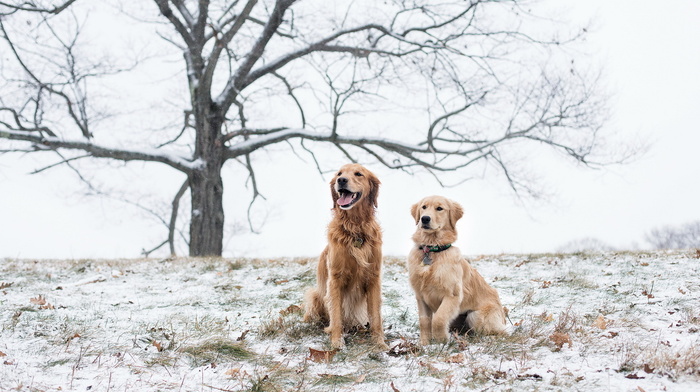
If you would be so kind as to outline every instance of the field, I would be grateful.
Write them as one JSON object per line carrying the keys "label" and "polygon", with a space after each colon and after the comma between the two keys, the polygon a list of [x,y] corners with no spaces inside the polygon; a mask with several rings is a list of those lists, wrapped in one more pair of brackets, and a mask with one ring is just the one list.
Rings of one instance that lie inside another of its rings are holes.
{"label": "field", "polygon": [[454,337],[449,344],[418,347],[417,312],[402,258],[385,258],[383,281],[383,314],[389,352],[373,352],[366,331],[357,331],[346,337],[347,348],[337,353],[329,349],[328,338],[317,325],[304,324],[299,306],[305,289],[315,283],[315,259],[261,260],[241,259],[39,260],[0,259],[0,391],[303,391],[551,391],[698,391],[700,380],[700,250],[666,252],[617,252],[592,254],[495,255],[469,258],[472,263],[500,293],[503,304],[509,309],[510,335],[501,337]]}

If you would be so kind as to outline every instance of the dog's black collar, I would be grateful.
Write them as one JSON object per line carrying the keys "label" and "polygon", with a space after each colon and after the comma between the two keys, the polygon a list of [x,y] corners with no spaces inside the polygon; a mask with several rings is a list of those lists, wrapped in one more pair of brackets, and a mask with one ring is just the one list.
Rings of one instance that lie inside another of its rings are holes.
{"label": "dog's black collar", "polygon": [[452,244],[448,244],[444,245],[437,245],[433,246],[427,245],[423,245],[419,246],[419,250],[420,248],[424,253],[433,252],[440,252],[446,250],[452,246]]}
{"label": "dog's black collar", "polygon": [[448,244],[444,245],[437,245],[433,246],[427,245],[422,245],[418,248],[423,251],[424,255],[423,261],[423,265],[432,265],[432,260],[429,254],[431,252],[441,252],[450,248],[452,244]]}

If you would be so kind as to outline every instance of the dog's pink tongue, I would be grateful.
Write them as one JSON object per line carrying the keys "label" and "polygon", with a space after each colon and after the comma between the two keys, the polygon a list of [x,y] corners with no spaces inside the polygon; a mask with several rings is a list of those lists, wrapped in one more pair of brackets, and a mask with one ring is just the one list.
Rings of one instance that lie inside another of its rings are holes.
{"label": "dog's pink tongue", "polygon": [[342,206],[347,205],[351,203],[353,199],[353,194],[349,193],[348,193],[343,196],[342,196],[337,200],[337,204]]}

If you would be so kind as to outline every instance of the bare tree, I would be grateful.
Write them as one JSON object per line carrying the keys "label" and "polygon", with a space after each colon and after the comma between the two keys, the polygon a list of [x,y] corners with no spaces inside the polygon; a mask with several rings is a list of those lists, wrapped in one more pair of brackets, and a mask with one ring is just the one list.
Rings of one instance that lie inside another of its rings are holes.
{"label": "bare tree", "polygon": [[700,220],[677,226],[666,226],[653,229],[645,235],[646,241],[655,249],[677,249],[700,248]]}
{"label": "bare tree", "polygon": [[[222,167],[229,161],[238,161],[249,173],[253,201],[260,195],[255,175],[255,153],[282,142],[315,160],[318,171],[325,170],[316,153],[318,143],[334,147],[350,161],[376,161],[391,169],[431,172],[439,182],[445,172],[458,172],[468,179],[471,167],[493,167],[502,173],[516,193],[533,190],[508,159],[512,152],[545,145],[585,165],[594,166],[612,160],[610,155],[599,155],[602,144],[599,133],[605,114],[605,99],[597,92],[596,78],[575,67],[576,54],[568,50],[586,30],[562,31],[555,23],[532,16],[521,0],[338,2],[278,0],[217,1],[155,0],[149,5],[125,5],[120,12],[181,56],[188,96],[181,125],[164,122],[161,140],[154,142],[145,126],[140,136],[120,138],[101,119],[114,114],[104,107],[96,107],[95,92],[108,75],[131,72],[142,58],[116,65],[87,58],[87,46],[101,43],[94,32],[87,43],[81,32],[90,21],[91,2],[47,1],[0,2],[0,33],[5,42],[2,51],[10,54],[3,82],[18,94],[0,97],[0,137],[14,141],[2,150],[58,154],[61,166],[90,158],[159,163],[185,174],[187,179],[174,198],[169,238],[171,250],[178,203],[188,190],[192,202],[188,249],[191,256],[221,255],[224,224]],[[116,1],[105,2],[118,9],[121,5]]]}

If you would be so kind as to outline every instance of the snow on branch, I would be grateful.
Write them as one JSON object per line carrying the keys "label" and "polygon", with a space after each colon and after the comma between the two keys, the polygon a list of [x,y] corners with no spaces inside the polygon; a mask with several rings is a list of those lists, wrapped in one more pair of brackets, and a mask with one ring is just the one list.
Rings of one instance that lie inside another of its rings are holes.
{"label": "snow on branch", "polygon": [[60,149],[84,151],[97,158],[106,158],[124,161],[131,161],[136,160],[141,161],[158,162],[163,163],[185,173],[188,173],[199,168],[204,163],[198,160],[194,162],[178,155],[161,152],[156,150],[138,149],[123,149],[112,147],[100,146],[89,141],[79,140],[67,140],[52,136],[43,136],[38,134],[19,131],[5,130],[0,130],[0,138],[25,141],[32,143],[36,150],[56,150]]}

